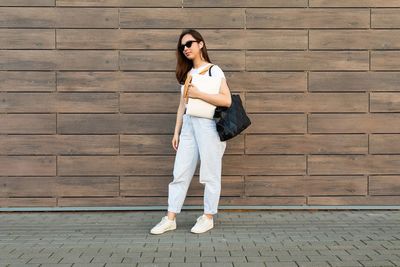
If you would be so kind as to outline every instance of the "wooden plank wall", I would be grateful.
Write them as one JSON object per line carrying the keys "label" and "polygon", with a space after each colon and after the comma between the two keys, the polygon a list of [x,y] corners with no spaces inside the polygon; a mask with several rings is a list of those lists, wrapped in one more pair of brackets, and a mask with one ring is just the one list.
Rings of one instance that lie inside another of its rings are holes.
{"label": "wooden plank wall", "polygon": [[[238,137],[229,142],[223,162],[223,181],[220,205],[400,205],[400,0],[111,0],[0,0],[0,207],[167,205],[168,184],[171,180],[175,151],[170,147],[179,97],[179,86],[174,76],[176,43],[182,27],[198,29],[205,37],[211,59],[223,69],[234,93],[240,93],[253,122],[252,126]],[[192,182],[185,204],[203,205],[203,187],[198,181],[198,169]]]}

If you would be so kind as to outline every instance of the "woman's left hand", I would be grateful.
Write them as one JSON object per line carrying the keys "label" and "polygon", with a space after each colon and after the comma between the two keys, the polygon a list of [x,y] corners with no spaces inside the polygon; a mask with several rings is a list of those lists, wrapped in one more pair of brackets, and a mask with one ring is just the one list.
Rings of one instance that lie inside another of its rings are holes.
{"label": "woman's left hand", "polygon": [[200,98],[201,94],[201,91],[195,86],[191,83],[189,83],[188,88],[188,97],[193,98]]}

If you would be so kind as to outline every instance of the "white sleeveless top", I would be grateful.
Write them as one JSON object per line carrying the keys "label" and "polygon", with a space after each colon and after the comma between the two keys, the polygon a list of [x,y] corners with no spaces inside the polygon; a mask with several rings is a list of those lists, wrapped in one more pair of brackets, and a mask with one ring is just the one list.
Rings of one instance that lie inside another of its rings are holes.
{"label": "white sleeveless top", "polygon": [[[224,72],[222,70],[218,65],[214,65],[211,69],[211,76],[225,78]],[[197,68],[192,68],[189,72],[189,74],[196,74],[200,72],[206,68],[208,66],[212,64],[210,63],[206,63],[204,64],[196,69]],[[183,95],[184,85],[181,85],[181,95]],[[203,75],[209,75],[208,71]],[[185,104],[185,108],[187,106],[186,102]]]}

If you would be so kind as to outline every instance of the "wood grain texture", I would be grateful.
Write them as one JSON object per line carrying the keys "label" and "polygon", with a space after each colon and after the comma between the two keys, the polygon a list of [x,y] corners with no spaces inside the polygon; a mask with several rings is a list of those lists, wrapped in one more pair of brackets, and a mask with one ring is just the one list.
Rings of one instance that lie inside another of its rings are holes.
{"label": "wood grain texture", "polygon": [[[222,163],[222,189],[219,205],[400,205],[400,1],[394,0],[83,0],[0,0],[0,185],[0,207],[38,207],[133,206],[166,206],[168,202],[168,185],[172,180],[176,152],[172,146],[181,87],[176,78],[176,50],[180,33],[185,28],[196,28],[204,38],[210,61],[222,68],[231,93],[239,95],[252,122],[251,126],[236,137],[228,141]],[[203,205],[204,185],[199,183],[200,159],[185,198],[185,205]]]}

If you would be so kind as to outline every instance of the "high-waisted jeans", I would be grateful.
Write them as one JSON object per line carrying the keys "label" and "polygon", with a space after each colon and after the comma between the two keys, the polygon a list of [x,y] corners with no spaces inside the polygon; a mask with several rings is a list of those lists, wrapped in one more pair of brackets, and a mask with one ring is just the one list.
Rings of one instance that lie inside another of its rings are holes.
{"label": "high-waisted jeans", "polygon": [[184,114],[182,127],[179,139],[178,147],[175,158],[173,173],[174,180],[169,183],[168,210],[175,213],[180,213],[191,181],[196,169],[198,161],[200,160],[199,183],[205,184],[204,193],[204,213],[209,214],[216,214],[218,210],[218,205],[220,196],[221,188],[222,159],[226,146],[226,141],[220,141],[216,127],[216,122],[212,119],[198,117],[192,116],[188,114]]}

